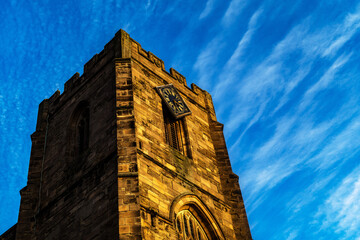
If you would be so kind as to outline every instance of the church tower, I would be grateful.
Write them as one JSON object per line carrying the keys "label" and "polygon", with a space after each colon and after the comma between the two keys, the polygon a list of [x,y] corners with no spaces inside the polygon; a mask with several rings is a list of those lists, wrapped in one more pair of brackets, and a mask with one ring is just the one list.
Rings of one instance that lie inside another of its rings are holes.
{"label": "church tower", "polygon": [[62,94],[58,91],[40,104],[36,130],[31,136],[32,146],[27,186],[21,190],[21,202],[18,222],[10,238],[18,240],[139,239],[155,240],[160,239],[172,240],[252,239],[237,177],[232,170],[223,134],[223,125],[217,121],[210,94],[193,84],[188,87],[184,76],[171,68],[169,73],[165,71],[164,62],[152,53],[145,50],[121,29],[102,51],[85,64],[82,77],[77,73],[66,82]]}

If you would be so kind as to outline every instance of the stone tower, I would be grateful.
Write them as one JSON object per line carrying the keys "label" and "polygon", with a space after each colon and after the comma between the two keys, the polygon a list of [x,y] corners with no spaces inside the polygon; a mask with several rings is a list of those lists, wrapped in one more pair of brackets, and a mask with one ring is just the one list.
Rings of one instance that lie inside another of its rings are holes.
{"label": "stone tower", "polygon": [[[80,239],[191,239],[201,240],[210,239],[252,239],[237,176],[232,171],[223,134],[223,125],[217,122],[211,96],[195,85],[187,86],[185,77],[172,68],[169,74],[165,69],[163,61],[150,52],[146,51],[124,31],[120,30],[102,51],[85,64],[82,77],[77,73],[66,82],[62,94],[58,91],[40,104],[36,130],[31,136],[32,146],[27,186],[21,190],[21,201],[18,224],[2,235],[3,239],[31,240]],[[159,86],[171,87],[177,96],[165,96],[158,90]],[[186,114],[177,115],[174,111],[179,104],[188,108]]]}

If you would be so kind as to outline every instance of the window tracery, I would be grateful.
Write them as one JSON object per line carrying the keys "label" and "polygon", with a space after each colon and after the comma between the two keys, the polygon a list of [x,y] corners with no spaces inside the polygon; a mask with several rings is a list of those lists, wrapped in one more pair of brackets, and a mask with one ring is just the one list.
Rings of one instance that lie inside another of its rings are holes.
{"label": "window tracery", "polygon": [[205,231],[200,223],[192,213],[188,210],[183,210],[179,212],[178,211],[176,218],[175,223],[176,221],[176,228],[179,235],[179,239],[184,240],[209,240],[208,236],[206,235]]}
{"label": "window tracery", "polygon": [[183,240],[225,240],[225,237],[216,219],[213,215],[208,208],[200,198],[194,194],[190,193],[184,193],[175,198],[171,206],[170,215],[171,220],[172,218],[174,229],[177,233],[178,239]]}

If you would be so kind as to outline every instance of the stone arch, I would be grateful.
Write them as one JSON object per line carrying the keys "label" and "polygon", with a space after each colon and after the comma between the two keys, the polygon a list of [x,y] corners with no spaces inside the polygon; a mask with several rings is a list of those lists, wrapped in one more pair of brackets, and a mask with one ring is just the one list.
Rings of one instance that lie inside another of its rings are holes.
{"label": "stone arch", "polygon": [[[201,227],[209,240],[224,240],[225,237],[216,219],[200,198],[194,194],[190,193],[186,193],[179,196],[174,200],[171,206],[170,213],[170,218],[174,224],[175,228],[180,229],[178,228],[179,224],[177,218],[179,216],[187,215],[187,218],[191,218],[190,214],[196,219],[195,224],[197,224],[196,221],[201,225]],[[201,239],[196,237],[197,238],[188,238],[191,239]],[[192,227],[190,223],[190,228]],[[204,239],[201,240],[206,240],[206,238]]]}

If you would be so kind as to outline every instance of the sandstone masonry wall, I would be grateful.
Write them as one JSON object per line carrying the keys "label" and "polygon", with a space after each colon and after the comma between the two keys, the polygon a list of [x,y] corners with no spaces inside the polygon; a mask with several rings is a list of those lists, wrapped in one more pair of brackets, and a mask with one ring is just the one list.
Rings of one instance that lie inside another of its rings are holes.
{"label": "sandstone masonry wall", "polygon": [[[174,69],[170,68],[170,72],[165,71],[164,62],[153,54],[145,50],[124,31],[120,30],[99,54],[94,55],[85,65],[83,75],[76,73],[65,83],[63,94],[57,91],[49,98],[40,103],[36,131],[31,135],[32,145],[27,186],[21,190],[21,201],[18,224],[2,235],[1,238],[22,240],[89,239],[178,239],[174,221],[177,212],[185,209],[193,212],[194,216],[199,219],[213,239],[252,239],[237,177],[232,171],[221,124],[217,122],[210,94],[193,84],[190,89],[187,85],[186,78]],[[154,88],[172,82],[193,113],[183,118],[188,149],[186,156],[169,146],[166,142],[162,100]],[[88,143],[83,151],[78,152],[75,121],[84,113],[88,118]]]}
{"label": "sandstone masonry wall", "polygon": [[[191,89],[186,86],[186,79],[172,68],[170,74],[165,71],[163,62],[151,53],[144,51],[137,42],[132,41],[132,69],[134,96],[134,105],[137,143],[141,215],[143,238],[148,239],[177,239],[171,212],[172,202],[179,196],[186,193],[196,194],[203,201],[220,225],[226,239],[236,239],[234,223],[241,224],[237,219],[233,218],[231,213],[238,210],[228,203],[223,190],[227,188],[221,178],[223,174],[218,169],[224,170],[218,162],[218,151],[227,146],[215,146],[213,140],[213,123],[216,119],[214,110],[209,108],[209,100],[212,107],[211,97],[208,93],[193,85]],[[162,104],[162,100],[155,90],[156,86],[163,85],[173,83],[193,113],[185,118],[185,124],[191,153],[189,157],[184,156],[176,150],[166,144]],[[241,238],[239,234],[238,239],[250,239],[252,238]]]}
{"label": "sandstone masonry wall", "polygon": [[[36,132],[32,136],[33,144],[29,170],[28,185],[22,191],[22,199],[17,230],[17,239],[111,239],[118,239],[117,161],[115,95],[115,73],[113,60],[117,53],[114,49],[121,48],[116,38],[107,44],[102,52],[94,56],[84,67],[84,73],[81,77],[77,73],[65,83],[64,93],[55,92],[53,96],[40,105],[37,128]],[[74,152],[74,143],[71,125],[72,118],[83,102],[89,109],[89,148],[78,157]]]}

